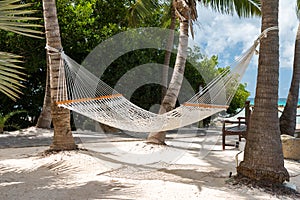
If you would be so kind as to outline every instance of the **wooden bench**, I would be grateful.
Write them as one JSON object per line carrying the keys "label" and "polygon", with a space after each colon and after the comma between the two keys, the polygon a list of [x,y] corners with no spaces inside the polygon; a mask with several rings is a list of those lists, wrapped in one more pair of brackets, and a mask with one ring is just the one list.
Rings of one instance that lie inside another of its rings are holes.
{"label": "wooden bench", "polygon": [[246,138],[247,136],[247,125],[249,124],[250,120],[251,111],[250,108],[250,101],[246,101],[245,104],[245,117],[239,117],[238,116],[237,121],[224,120],[223,122],[222,135],[222,146],[223,150],[225,150],[225,146],[234,146],[237,144],[226,144],[226,136],[232,135],[236,135],[239,137],[239,141],[241,141],[241,138]]}

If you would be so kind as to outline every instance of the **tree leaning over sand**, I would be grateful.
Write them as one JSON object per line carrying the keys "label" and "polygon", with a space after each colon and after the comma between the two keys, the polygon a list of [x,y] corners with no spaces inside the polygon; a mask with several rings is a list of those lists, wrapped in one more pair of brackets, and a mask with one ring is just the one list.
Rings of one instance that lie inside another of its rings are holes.
{"label": "tree leaning over sand", "polygon": [[[219,1],[220,0],[198,0],[198,3],[202,5],[207,7],[211,7],[214,11],[219,12],[223,14],[231,14],[236,13],[239,17],[260,16],[260,7],[259,9],[260,1],[258,0],[251,1],[247,0],[231,0],[223,1],[221,5]],[[164,65],[162,72],[162,102],[164,97],[166,95],[168,84],[168,71],[170,62],[171,52],[167,50],[166,50],[165,54]],[[175,1],[176,0],[172,0],[169,4],[169,9],[170,9],[168,14],[170,17],[170,23],[169,30],[170,28],[173,32],[175,30],[176,20],[176,11],[174,7]],[[169,38],[168,39],[167,49],[171,49],[173,45],[174,34],[170,34]]]}
{"label": "tree leaning over sand", "polygon": [[[47,64],[49,64],[50,73],[51,101],[51,113],[53,122],[54,130],[54,135],[52,144],[50,147],[51,150],[72,150],[77,148],[74,139],[72,135],[70,121],[70,111],[66,109],[58,107],[55,102],[56,100],[58,88],[58,75],[60,63],[61,58],[59,53],[54,52],[47,50],[47,54],[48,58]],[[43,0],[43,10],[45,27],[46,41],[46,45],[47,45],[56,49],[62,49],[61,40],[59,26],[57,17],[56,4],[55,0]]]}
{"label": "tree leaning over sand", "polygon": [[[289,135],[294,136],[296,127],[297,110],[299,94],[300,74],[300,23],[299,23],[295,42],[294,53],[293,73],[290,87],[287,99],[287,101],[282,114],[280,118],[280,128],[281,134],[285,134]],[[300,1],[298,0],[297,1],[297,12],[298,20],[300,17]]]}
{"label": "tree leaning over sand", "polygon": [[[160,107],[159,113],[161,114],[169,111],[174,109],[183,79],[185,67],[187,53],[188,47],[188,32],[191,23],[197,19],[196,3],[195,0],[190,0],[186,2],[185,0],[175,0],[173,5],[176,11],[176,13],[180,23],[180,29],[179,40],[178,51],[172,76],[168,89]],[[166,132],[157,132],[155,133],[151,133],[148,135],[147,142],[157,144],[165,144],[165,140]]]}
{"label": "tree leaning over sand", "polygon": [[[184,73],[188,44],[188,29],[191,28],[191,33],[193,34],[192,26],[192,22],[196,20],[197,18],[196,1],[194,0],[184,1],[186,0],[173,0],[171,6],[174,10],[180,23],[180,32],[178,52],[172,77],[165,95],[162,101],[160,108],[159,113],[162,114],[171,110],[174,109],[181,86]],[[256,0],[253,1],[245,0],[240,1],[232,0],[223,1],[221,5],[219,1],[209,0],[202,1],[197,1],[205,6],[209,6],[214,10],[224,14],[231,14],[235,13],[241,17],[247,17],[255,15],[260,15],[260,8],[259,10],[260,1]],[[157,144],[165,144],[166,131],[161,132],[149,133],[147,140],[148,143]],[[166,76],[168,75],[165,71],[162,75]],[[167,80],[167,77],[163,77],[162,80]],[[169,47],[173,45],[168,44]]]}
{"label": "tree leaning over sand", "polygon": [[[244,156],[244,159],[237,168],[238,175],[242,175],[254,180],[265,181],[276,183],[282,183],[289,180],[289,175],[284,165],[284,160],[280,135],[278,115],[277,105],[278,99],[278,88],[279,66],[279,39],[278,30],[275,30],[268,32],[267,37],[262,39],[260,42],[258,72],[254,110],[252,115],[247,138]],[[278,12],[279,0],[263,0],[261,5],[262,17],[262,31],[270,27],[278,26]]]}

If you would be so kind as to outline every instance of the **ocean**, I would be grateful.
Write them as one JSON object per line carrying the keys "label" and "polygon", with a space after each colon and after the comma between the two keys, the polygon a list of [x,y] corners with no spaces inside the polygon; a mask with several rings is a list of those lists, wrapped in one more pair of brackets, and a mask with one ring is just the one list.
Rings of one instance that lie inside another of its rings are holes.
{"label": "ocean", "polygon": [[[278,106],[285,106],[286,104],[286,98],[279,98],[278,101]],[[249,100],[251,105],[254,105],[254,98],[248,98],[248,100]],[[300,106],[300,99],[298,99],[298,106]]]}
{"label": "ocean", "polygon": [[[278,106],[285,106],[286,104],[286,98],[279,98],[278,101]],[[300,115],[300,107],[299,109],[300,103],[300,99],[298,99],[298,104],[297,115]],[[249,99],[251,105],[254,105],[254,98],[248,98],[248,101]],[[296,118],[296,119],[297,122],[295,123],[299,124],[300,127],[300,116]],[[278,116],[282,115],[281,114],[281,112],[278,112]],[[242,112],[241,116],[244,116],[244,113]],[[280,110],[283,110],[283,108],[280,108]]]}

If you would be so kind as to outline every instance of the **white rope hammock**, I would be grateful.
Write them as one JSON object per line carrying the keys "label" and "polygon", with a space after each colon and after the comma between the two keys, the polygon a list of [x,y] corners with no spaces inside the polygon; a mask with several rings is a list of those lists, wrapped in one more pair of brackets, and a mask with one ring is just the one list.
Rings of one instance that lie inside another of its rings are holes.
{"label": "white rope hammock", "polygon": [[50,51],[61,54],[61,66],[59,72],[58,94],[57,105],[76,112],[102,123],[119,129],[137,132],[153,132],[169,130],[185,126],[199,121],[219,112],[227,109],[236,91],[242,77],[252,57],[261,38],[265,36],[268,31],[278,29],[277,27],[272,27],[265,30],[248,50],[234,63],[233,68],[226,70],[215,78],[200,92],[196,94],[189,100],[180,106],[173,110],[163,114],[156,114],[143,109],[132,103],[119,93],[102,81],[97,77],[82,66],[77,63],[61,51],[48,46],[45,47]]}

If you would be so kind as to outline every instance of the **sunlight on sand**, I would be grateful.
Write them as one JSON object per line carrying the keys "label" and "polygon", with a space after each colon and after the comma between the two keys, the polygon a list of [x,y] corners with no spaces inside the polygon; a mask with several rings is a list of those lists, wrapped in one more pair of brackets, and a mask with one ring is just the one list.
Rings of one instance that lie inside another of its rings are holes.
{"label": "sunlight on sand", "polygon": [[[21,196],[23,200],[40,199],[142,199],[146,200],[157,199],[163,200],[198,199],[282,199],[254,188],[250,190],[246,186],[233,188],[226,184],[230,173],[235,174],[236,161],[235,156],[240,151],[234,147],[225,151],[221,151],[220,135],[212,132],[207,134],[194,133],[189,135],[188,131],[183,135],[170,134],[168,141],[169,146],[160,146],[146,145],[142,139],[135,140],[115,135],[96,135],[87,137],[87,133],[74,133],[74,137],[82,136],[84,142],[79,145],[89,150],[62,152],[45,156],[40,154],[49,147],[43,146],[24,147],[26,144],[30,146],[32,142],[44,142],[47,137],[51,143],[52,131],[32,127],[26,130],[1,135],[0,142],[5,148],[0,148],[0,199],[18,200]],[[300,187],[300,162],[286,160],[285,164],[291,176],[291,184]],[[11,142],[20,137],[22,138],[23,144]],[[189,136],[197,137],[193,139],[191,144],[184,144],[190,141]],[[14,146],[22,145],[18,148],[8,148],[9,143]],[[243,160],[241,154],[238,161]],[[292,199],[289,197],[284,197],[284,199]]]}

